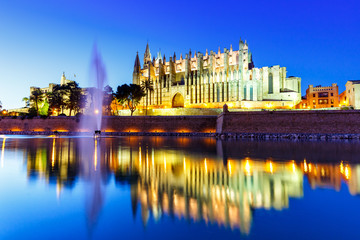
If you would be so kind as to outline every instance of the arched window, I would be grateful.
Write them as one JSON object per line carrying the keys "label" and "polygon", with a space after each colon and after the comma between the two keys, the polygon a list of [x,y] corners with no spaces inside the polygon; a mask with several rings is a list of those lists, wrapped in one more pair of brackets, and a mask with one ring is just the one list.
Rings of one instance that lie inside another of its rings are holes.
{"label": "arched window", "polygon": [[253,101],[253,87],[251,84],[250,89],[250,101]]}
{"label": "arched window", "polygon": [[268,78],[268,93],[271,94],[273,93],[273,74],[271,73],[269,73]]}

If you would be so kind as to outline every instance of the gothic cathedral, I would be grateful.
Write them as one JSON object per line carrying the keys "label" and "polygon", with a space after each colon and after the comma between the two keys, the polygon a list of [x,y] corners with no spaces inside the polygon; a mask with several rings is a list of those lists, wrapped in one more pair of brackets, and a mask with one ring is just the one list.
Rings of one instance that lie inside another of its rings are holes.
{"label": "gothic cathedral", "polygon": [[292,108],[301,101],[301,79],[298,77],[286,77],[286,68],[278,66],[255,68],[247,42],[239,41],[239,50],[234,51],[232,46],[221,53],[220,48],[217,53],[212,51],[203,54],[199,52],[192,54],[191,49],[184,59],[182,55],[178,58],[175,54],[167,60],[159,51],[156,58],[151,56],[149,46],[147,43],[143,61],[143,67],[141,67],[140,60],[138,54],[136,55],[133,74],[133,83],[142,85],[147,81],[151,81],[154,90],[148,91],[148,96],[143,98],[140,104],[144,106],[146,97],[147,99],[149,108],[177,108],[181,107],[190,108],[220,108],[226,103],[231,109],[268,108]]}

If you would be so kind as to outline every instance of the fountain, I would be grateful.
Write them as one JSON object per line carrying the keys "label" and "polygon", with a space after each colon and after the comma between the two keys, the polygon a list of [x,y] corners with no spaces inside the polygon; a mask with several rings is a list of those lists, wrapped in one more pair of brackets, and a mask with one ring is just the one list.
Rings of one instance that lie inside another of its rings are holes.
{"label": "fountain", "polygon": [[90,81],[90,86],[86,101],[87,100],[88,106],[85,112],[86,117],[82,122],[82,127],[89,130],[94,136],[96,138],[101,136],[102,117],[103,103],[103,91],[106,81],[106,75],[105,68],[100,55],[97,49],[96,44],[93,51],[91,64]]}
{"label": "fountain", "polygon": [[102,118],[103,106],[103,91],[106,81],[106,77],[105,68],[100,55],[95,44],[93,51],[90,71],[90,89],[89,87],[85,106],[87,106],[81,121],[81,127],[90,133],[93,139],[85,138],[80,138],[80,150],[82,158],[82,168],[88,181],[88,186],[87,186],[85,199],[89,234],[91,235],[94,228],[103,203],[104,195],[104,190],[101,183],[101,143],[99,139],[101,136]]}

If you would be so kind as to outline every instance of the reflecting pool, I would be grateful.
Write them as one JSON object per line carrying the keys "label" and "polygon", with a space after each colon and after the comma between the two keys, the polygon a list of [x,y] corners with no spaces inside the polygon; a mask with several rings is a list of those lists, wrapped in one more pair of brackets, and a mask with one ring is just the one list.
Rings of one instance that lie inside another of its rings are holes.
{"label": "reflecting pool", "polygon": [[94,138],[48,136],[44,137],[0,136],[0,239],[193,239],[360,239],[359,221],[360,217],[360,144],[355,142],[222,141],[211,138],[161,137],[130,137]]}

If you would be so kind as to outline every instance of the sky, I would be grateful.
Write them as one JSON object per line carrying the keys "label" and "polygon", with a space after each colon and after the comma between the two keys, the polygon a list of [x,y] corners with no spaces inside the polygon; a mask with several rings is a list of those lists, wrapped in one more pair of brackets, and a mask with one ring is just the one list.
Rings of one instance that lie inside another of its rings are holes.
{"label": "sky", "polygon": [[105,66],[109,85],[115,89],[120,84],[131,83],[134,62],[137,50],[142,60],[147,41],[153,56],[160,50],[167,58],[175,52],[178,57],[186,54],[190,50],[205,53],[206,49],[215,51],[232,46],[237,51],[240,37],[247,40],[256,67],[278,65],[287,67],[287,75],[302,77],[302,96],[310,84],[327,86],[337,82],[341,93],[347,80],[360,80],[360,0],[334,0],[330,1],[304,0],[254,0],[250,1],[234,0],[215,1],[211,0],[152,1],[78,0],[0,0],[0,100],[6,109],[16,108],[24,106],[22,98],[30,95],[30,86],[46,87],[50,83],[59,83],[63,71],[67,78],[77,81],[81,87],[89,86],[91,56],[95,45],[100,52]]}

